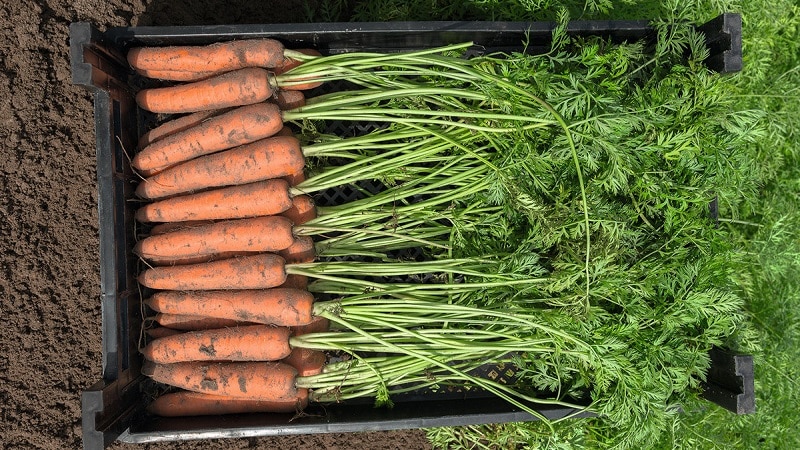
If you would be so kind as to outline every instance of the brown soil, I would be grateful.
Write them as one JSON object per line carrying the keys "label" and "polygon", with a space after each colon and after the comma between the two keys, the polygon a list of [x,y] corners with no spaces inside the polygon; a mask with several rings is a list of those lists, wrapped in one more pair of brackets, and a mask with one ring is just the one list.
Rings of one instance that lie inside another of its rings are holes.
{"label": "brown soil", "polygon": [[[64,449],[81,447],[80,393],[101,378],[98,236],[93,107],[89,93],[71,84],[68,50],[68,25],[76,21],[89,21],[102,29],[112,26],[293,22],[304,20],[304,0],[265,1],[238,0],[10,0],[0,5],[0,100],[0,232],[0,448]],[[140,447],[151,449],[237,448],[328,448],[412,449],[430,447],[421,431],[341,434],[150,445]],[[115,443],[114,448],[139,448]]]}

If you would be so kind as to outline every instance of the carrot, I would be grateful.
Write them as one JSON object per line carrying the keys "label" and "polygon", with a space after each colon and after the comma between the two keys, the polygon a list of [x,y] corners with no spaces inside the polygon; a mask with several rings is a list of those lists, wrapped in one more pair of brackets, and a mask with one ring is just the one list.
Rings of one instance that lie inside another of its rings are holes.
{"label": "carrot", "polygon": [[283,45],[278,41],[271,39],[252,39],[223,42],[202,46],[182,46],[133,48],[128,52],[127,59],[130,65],[136,70],[162,70],[196,72],[224,72],[249,67],[259,67],[272,68],[283,65],[286,61]]}
{"label": "carrot", "polygon": [[288,263],[306,263],[314,261],[316,254],[313,238],[310,236],[297,236],[291,245],[285,249],[277,252]]}
{"label": "carrot", "polygon": [[145,331],[150,338],[156,339],[168,336],[170,336],[182,333],[181,330],[174,329],[163,326],[160,327],[150,328]]}
{"label": "carrot", "polygon": [[163,313],[158,313],[155,317],[155,321],[167,329],[172,329],[178,331],[195,331],[209,329],[225,328],[238,326],[251,325],[256,324],[253,322],[247,322],[230,319],[223,319],[210,317],[191,315],[186,315]]}
{"label": "carrot", "polygon": [[299,171],[299,172],[282,177],[289,185],[293,187],[298,185],[307,179],[303,171]]}
{"label": "carrot", "polygon": [[326,363],[327,357],[323,352],[317,350],[302,348],[294,348],[289,355],[280,361],[295,368],[298,372],[298,376],[303,377],[316,375],[321,373]]}
{"label": "carrot", "polygon": [[162,170],[167,167],[193,159],[197,157],[257,141],[271,136],[278,132],[283,126],[279,108],[275,105],[268,103],[259,104],[236,108],[209,118],[196,125],[171,134],[151,143],[135,155],[131,163],[134,168],[140,171],[151,170]]}
{"label": "carrot", "polygon": [[144,302],[156,312],[183,315],[191,315],[282,326],[300,326],[310,324],[312,320],[313,295],[305,290],[285,288],[259,290],[255,289],[203,291],[168,291],[158,292]]}
{"label": "carrot", "polygon": [[206,263],[238,257],[255,255],[261,252],[256,252],[238,251],[236,252],[221,252],[205,255],[194,256],[176,257],[150,256],[152,257],[147,258],[148,263],[154,266],[169,266],[186,265]]}
{"label": "carrot", "polygon": [[299,326],[294,326],[290,327],[292,331],[292,336],[297,336],[314,333],[324,332],[329,330],[330,322],[326,317],[315,316],[311,322],[305,325]]}
{"label": "carrot", "polygon": [[[282,90],[291,91],[297,91],[310,90],[318,87],[324,84],[320,81],[310,81],[314,79],[311,77],[294,77],[291,83],[278,84]],[[309,81],[305,83],[299,83],[299,81],[303,81],[308,79]]]}
{"label": "carrot", "polygon": [[306,195],[299,195],[292,198],[292,206],[288,209],[284,211],[281,215],[288,218],[296,225],[303,224],[317,217],[316,212],[316,208],[312,198]]}
{"label": "carrot", "polygon": [[135,194],[146,199],[156,199],[213,187],[245,184],[295,174],[303,169],[305,161],[299,142],[296,138],[288,136],[280,136],[261,140],[223,152],[194,159],[166,170],[139,183]]}
{"label": "carrot", "polygon": [[302,92],[295,90],[286,90],[280,89],[275,92],[273,99],[274,101],[282,111],[288,111],[305,106],[305,97]]}
{"label": "carrot", "polygon": [[293,274],[289,274],[284,282],[278,287],[283,288],[291,288],[303,290],[306,290],[308,285],[308,277],[300,275]]}
{"label": "carrot", "polygon": [[298,397],[294,399],[273,401],[262,401],[237,398],[186,391],[181,391],[165,394],[157,398],[147,407],[147,411],[152,414],[164,417],[180,417],[251,413],[295,413],[305,408],[308,403],[308,389],[298,389]]}
{"label": "carrot", "polygon": [[274,135],[277,136],[294,136],[294,134],[292,130],[289,126],[283,126],[279,132]]}
{"label": "carrot", "polygon": [[145,110],[157,113],[182,113],[247,105],[265,101],[272,96],[273,90],[270,79],[270,74],[267,70],[259,68],[244,68],[202,80],[168,87],[143,89],[136,96],[136,103]]}
{"label": "carrot", "polygon": [[215,110],[197,112],[170,120],[147,132],[139,138],[138,147],[142,149],[154,142],[159,140],[167,136],[193,127],[198,125],[207,119],[225,111]]}
{"label": "carrot", "polygon": [[274,401],[289,401],[297,399],[302,395],[295,386],[298,371],[289,365],[277,362],[212,362],[184,362],[172,364],[160,364],[146,361],[142,368],[142,373],[156,381],[176,387],[192,391],[253,400]]}
{"label": "carrot", "polygon": [[204,220],[234,219],[278,214],[292,207],[292,200],[289,195],[289,185],[284,179],[274,179],[249,184],[234,186],[170,198],[145,205],[136,212],[135,218],[141,222],[174,222]]}
{"label": "carrot", "polygon": [[[141,352],[147,360],[162,364],[169,364],[190,361],[275,361],[288,357],[292,352],[289,342],[290,329],[286,327],[277,327],[266,325],[252,325],[248,326],[192,331],[151,341]],[[303,355],[301,363],[311,356]]]}
{"label": "carrot", "polygon": [[226,252],[272,252],[288,249],[293,243],[292,222],[283,216],[265,216],[251,218],[230,220],[154,236],[150,236],[138,242],[134,248],[134,253],[147,260],[155,258],[164,259],[175,259],[211,256]]}
{"label": "carrot", "polygon": [[[282,74],[302,64],[302,61],[295,59],[289,58],[285,58],[280,64],[274,67],[273,72],[277,75]],[[304,54],[312,56],[322,56],[321,53],[316,50],[312,49],[298,49],[294,51]]]}
{"label": "carrot", "polygon": [[198,226],[202,225],[206,225],[214,223],[213,221],[209,220],[198,220],[196,221],[170,222],[165,223],[161,223],[152,227],[149,234],[152,235],[157,235],[166,233],[177,230],[188,229]]}
{"label": "carrot", "polygon": [[[268,253],[258,255],[235,258],[205,263],[165,267],[154,267],[146,270],[137,278],[141,285],[154,289],[185,290],[235,289],[264,289],[279,286],[286,280],[285,261],[280,256]],[[189,312],[176,312],[183,314],[196,314]],[[240,318],[245,321],[249,318]]]}
{"label": "carrot", "polygon": [[198,71],[161,70],[147,70],[143,69],[136,71],[142,76],[153,79],[175,81],[183,81],[185,82],[198,81],[212,77],[221,73],[222,72]]}

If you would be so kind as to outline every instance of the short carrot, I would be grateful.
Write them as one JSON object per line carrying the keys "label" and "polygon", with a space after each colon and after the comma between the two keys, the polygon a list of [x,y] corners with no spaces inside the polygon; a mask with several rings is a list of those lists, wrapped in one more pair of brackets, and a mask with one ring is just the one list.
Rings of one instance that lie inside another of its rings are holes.
{"label": "short carrot", "polygon": [[191,128],[200,124],[210,117],[220,114],[226,110],[211,110],[207,111],[202,111],[186,115],[167,121],[147,132],[139,138],[138,146],[141,150],[154,142],[172,134]]}
{"label": "short carrot", "polygon": [[292,204],[288,209],[281,213],[281,215],[288,218],[296,225],[303,224],[317,217],[316,207],[312,198],[306,195],[299,195],[292,198]]}
{"label": "short carrot", "polygon": [[[189,361],[276,361],[288,357],[292,352],[289,342],[290,328],[265,325],[245,326],[193,331],[153,340],[142,351],[143,356],[150,361],[163,364],[170,364]],[[309,359],[308,355],[299,355],[294,358]]]}
{"label": "short carrot", "polygon": [[189,229],[197,226],[210,224],[215,222],[210,220],[198,220],[194,221],[170,222],[160,223],[152,227],[149,234],[154,235],[162,234],[177,230],[185,229]]}
{"label": "short carrot", "polygon": [[296,138],[288,136],[276,136],[237,147],[224,152],[209,155],[179,164],[141,182],[135,191],[137,195],[145,199],[156,199],[208,188],[244,184],[294,174],[304,169],[305,161],[299,142]]}
{"label": "short carrot", "polygon": [[272,96],[273,92],[271,76],[267,70],[258,68],[244,68],[202,80],[168,87],[142,89],[136,96],[136,102],[142,108],[153,113],[185,113],[247,105],[263,102]]}
{"label": "short carrot", "polygon": [[190,391],[263,401],[291,401],[299,398],[303,395],[295,385],[297,374],[297,370],[286,364],[275,362],[184,362],[172,364],[160,364],[146,361],[142,368],[142,373],[156,381]]}
{"label": "short carrot", "polygon": [[271,39],[252,39],[248,40],[236,40],[205,45],[191,46],[149,47],[132,48],[127,55],[127,60],[132,67],[137,70],[162,70],[196,72],[225,72],[248,67],[257,67],[272,68],[282,66],[288,58],[281,42]]}
{"label": "short carrot", "polygon": [[330,326],[330,322],[327,318],[319,316],[315,316],[311,322],[305,325],[298,326],[294,326],[290,327],[292,331],[292,336],[298,336],[306,334],[325,332],[329,330]]}
{"label": "short carrot", "polygon": [[289,355],[280,361],[295,368],[298,372],[298,376],[303,377],[316,375],[322,372],[327,360],[326,356],[323,352],[316,350],[304,348],[294,348]]}
{"label": "short carrot", "polygon": [[294,187],[306,180],[306,177],[304,171],[299,171],[299,172],[282,177],[282,178],[288,182],[290,186]]}
{"label": "short carrot", "polygon": [[[285,261],[278,255],[270,253],[264,253],[258,255],[235,258],[206,263],[175,266],[154,267],[144,271],[137,279],[141,285],[154,289],[183,290],[238,289],[264,289],[279,286],[286,280]],[[250,320],[245,317],[232,317],[244,320]],[[183,314],[197,314],[190,312],[176,312]]]}
{"label": "short carrot", "polygon": [[283,288],[293,288],[295,289],[306,290],[308,286],[308,277],[300,275],[292,274],[288,274],[284,282],[278,287]]}
{"label": "short carrot", "polygon": [[253,322],[248,322],[237,320],[191,315],[184,315],[165,313],[158,313],[153,319],[163,327],[169,327],[165,329],[171,329],[181,331],[194,331],[210,329],[224,328],[256,324]]}
{"label": "short carrot", "polygon": [[297,90],[288,90],[280,89],[275,91],[272,101],[283,111],[291,110],[305,106],[306,102],[305,95],[301,92]]}
{"label": "short carrot", "polygon": [[[302,64],[302,60],[287,57],[279,64],[273,68],[273,72],[277,75],[282,74]],[[311,56],[322,56],[321,53],[316,50],[312,49],[298,49],[293,51],[300,53]]]}
{"label": "short carrot", "polygon": [[149,144],[134,156],[131,163],[136,170],[160,170],[201,156],[253,142],[275,135],[283,126],[279,108],[272,103],[261,103],[238,108],[210,117],[195,125],[170,134]]}
{"label": "short carrot", "polygon": [[190,291],[167,291],[157,292],[144,302],[153,310],[163,313],[199,316],[281,326],[301,326],[311,324],[313,319],[312,311],[314,296],[306,290],[287,288],[261,289]]}
{"label": "short carrot", "polygon": [[148,78],[160,80],[179,81],[187,82],[198,81],[212,77],[219,74],[219,72],[199,71],[159,70],[143,70],[137,70],[137,72],[143,76]]}
{"label": "short carrot", "polygon": [[294,238],[293,242],[290,246],[283,250],[278,251],[278,254],[288,263],[306,263],[314,261],[316,254],[314,242],[312,236],[298,236]]}
{"label": "short carrot", "polygon": [[220,252],[195,256],[173,257],[152,256],[147,259],[149,264],[156,266],[169,266],[186,265],[206,263],[237,257],[248,256],[260,253],[256,252],[236,251],[238,252]]}
{"label": "short carrot", "polygon": [[158,397],[147,407],[147,411],[152,414],[164,417],[183,417],[217,415],[252,413],[295,413],[303,410],[308,405],[308,391],[304,389],[298,389],[298,397],[293,399],[273,401],[260,401],[187,391],[181,391],[165,394]]}
{"label": "short carrot", "polygon": [[173,197],[147,204],[136,211],[135,218],[141,222],[174,222],[204,220],[232,219],[272,215],[281,213],[292,207],[292,200],[289,194],[289,185],[284,179],[273,179],[258,182]]}
{"label": "short carrot", "polygon": [[[172,259],[193,258],[205,256],[211,257],[220,253],[233,252],[276,252],[289,248],[295,241],[292,232],[292,222],[287,218],[280,216],[257,217],[224,221],[158,235],[150,236],[138,242],[134,248],[134,253],[147,260],[151,260],[155,258],[168,260]],[[308,251],[304,248],[296,251]]]}

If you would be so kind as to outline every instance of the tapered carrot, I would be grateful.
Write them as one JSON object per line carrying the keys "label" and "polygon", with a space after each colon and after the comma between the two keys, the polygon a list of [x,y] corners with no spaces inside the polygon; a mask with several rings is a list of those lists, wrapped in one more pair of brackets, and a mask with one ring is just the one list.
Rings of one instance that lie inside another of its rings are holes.
{"label": "tapered carrot", "polygon": [[296,226],[307,222],[317,217],[316,211],[316,207],[312,198],[306,195],[299,195],[292,198],[292,206],[283,212],[281,215],[291,220]]}
{"label": "tapered carrot", "polygon": [[[282,216],[265,216],[224,221],[215,223],[148,237],[138,242],[134,248],[134,253],[147,260],[155,258],[170,259],[210,256],[226,252],[275,252],[289,248],[294,242],[291,220]],[[296,251],[308,251],[304,248]]]}
{"label": "tapered carrot", "polygon": [[152,142],[135,155],[131,163],[136,170],[162,170],[167,167],[190,160],[194,158],[260,140],[275,135],[283,126],[279,108],[272,103],[261,103],[238,108],[210,117],[200,123]]}
{"label": "tapered carrot", "polygon": [[186,265],[206,263],[223,260],[236,257],[249,256],[261,253],[259,252],[234,251],[230,252],[220,252],[195,256],[174,257],[154,256],[147,258],[148,263],[155,266],[167,266]]}
{"label": "tapered carrot", "polygon": [[297,90],[286,90],[280,89],[275,91],[273,98],[273,100],[278,107],[283,111],[287,111],[302,107],[306,103],[304,94]]}
{"label": "tapered carrot", "polygon": [[[137,279],[141,285],[154,289],[181,290],[242,289],[263,289],[275,287],[281,285],[286,280],[285,261],[279,255],[267,253],[257,255],[234,258],[206,263],[177,266],[154,267],[144,271]],[[182,314],[197,314],[189,312],[175,312]],[[250,320],[246,317],[237,317],[243,320]]]}
{"label": "tapered carrot", "polygon": [[272,96],[273,92],[272,84],[270,80],[271,75],[267,70],[258,68],[244,68],[202,80],[168,87],[143,89],[136,96],[136,102],[142,108],[153,113],[183,113],[248,105],[265,101]]}
{"label": "tapered carrot", "polygon": [[187,82],[203,80],[220,74],[222,72],[196,71],[164,70],[145,70],[143,69],[136,72],[145,77],[153,79],[175,81],[182,81]]}
{"label": "tapered carrot", "polygon": [[142,373],[156,381],[186,390],[253,400],[276,401],[290,401],[298,398],[302,395],[295,386],[297,370],[286,364],[275,362],[228,362],[224,363],[192,362],[184,362],[172,364],[160,364],[146,361],[142,368]]}
{"label": "tapered carrot", "polygon": [[147,407],[147,411],[152,414],[164,417],[183,417],[217,415],[252,413],[295,413],[303,410],[308,405],[308,391],[304,389],[298,389],[298,397],[294,399],[274,401],[266,401],[252,400],[186,391],[181,391],[165,394],[157,398]]}
{"label": "tapered carrot", "polygon": [[[245,326],[193,331],[157,339],[149,343],[142,351],[143,356],[148,360],[158,363],[167,364],[190,361],[275,361],[288,357],[292,352],[289,342],[290,328],[264,325]],[[299,355],[294,358],[309,359],[311,355]]]}
{"label": "tapered carrot", "polygon": [[295,174],[303,169],[305,161],[299,142],[296,138],[288,136],[277,136],[237,147],[224,152],[205,156],[177,165],[139,183],[135,194],[146,199],[156,199],[213,187],[245,184]]}
{"label": "tapered carrot", "polygon": [[287,58],[283,45],[278,41],[271,39],[250,39],[215,43],[210,45],[196,46],[144,47],[131,49],[127,55],[128,62],[136,70],[162,70],[196,72],[225,72],[248,67],[257,67],[272,68],[284,65]]}
{"label": "tapered carrot", "polygon": [[207,220],[197,220],[195,221],[171,222],[161,223],[152,227],[149,234],[154,235],[162,234],[177,230],[185,229],[189,229],[197,226],[206,225],[213,223],[215,221]]}
{"label": "tapered carrot", "polygon": [[193,315],[185,315],[165,313],[158,313],[155,317],[155,321],[167,329],[175,330],[179,332],[184,331],[193,331],[251,325],[256,324],[253,322],[248,322],[231,319],[225,319]]}
{"label": "tapered carrot", "polygon": [[145,330],[148,336],[154,339],[157,339],[163,337],[170,336],[183,333],[183,331],[166,327],[161,325],[160,327],[150,328]]}
{"label": "tapered carrot", "polygon": [[314,298],[312,294],[305,290],[286,288],[268,289],[215,290],[203,291],[164,291],[156,293],[144,302],[152,309],[162,313],[200,316],[283,326],[303,326],[311,323],[313,318],[312,313]]}
{"label": "tapered carrot", "polygon": [[139,139],[138,146],[141,150],[152,143],[172,134],[191,128],[200,124],[207,119],[213,116],[227,111],[225,110],[211,110],[207,111],[201,111],[176,118],[165,122],[142,135]]}
{"label": "tapered carrot", "polygon": [[289,355],[280,361],[295,368],[298,372],[298,376],[303,377],[316,375],[321,373],[326,363],[327,357],[323,352],[317,350],[302,348],[294,348]]}
{"label": "tapered carrot", "polygon": [[138,210],[135,216],[138,221],[145,222],[173,222],[205,220],[234,219],[278,214],[289,209],[292,205],[288,183],[282,179],[274,179],[264,181],[229,187],[175,197],[147,204]]}

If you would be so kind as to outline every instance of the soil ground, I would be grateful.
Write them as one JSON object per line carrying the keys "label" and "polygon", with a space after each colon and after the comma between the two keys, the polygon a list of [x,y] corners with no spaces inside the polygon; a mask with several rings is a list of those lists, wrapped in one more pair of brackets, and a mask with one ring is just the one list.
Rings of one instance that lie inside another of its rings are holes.
{"label": "soil ground", "polygon": [[[72,86],[68,50],[68,29],[70,22],[89,21],[101,29],[118,26],[303,22],[307,2],[300,0],[269,1],[242,0],[6,0],[0,7],[0,150],[0,448],[64,449],[81,447],[80,392],[101,378],[98,232],[94,125],[92,98],[83,88]],[[293,437],[174,443],[140,446],[149,449],[240,448],[323,449],[365,448],[374,449],[413,449],[430,447],[421,431],[339,434]],[[140,448],[116,443],[114,449]]]}

